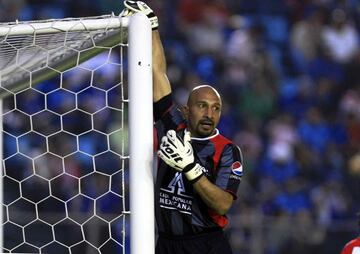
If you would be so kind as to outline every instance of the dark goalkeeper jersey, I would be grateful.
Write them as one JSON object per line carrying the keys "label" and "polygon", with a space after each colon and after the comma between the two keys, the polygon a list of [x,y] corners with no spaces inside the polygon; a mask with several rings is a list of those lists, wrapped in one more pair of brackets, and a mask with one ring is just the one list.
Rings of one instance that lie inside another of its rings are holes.
{"label": "dark goalkeeper jersey", "polygon": [[[192,185],[183,174],[170,167],[159,158],[156,185],[155,199],[156,219],[159,232],[171,235],[189,235],[216,230],[225,227],[228,222],[226,216],[219,215],[206,206],[198,194],[194,190]],[[216,134],[206,138],[192,138],[191,143],[194,150],[195,158],[196,162],[200,163],[206,170],[205,175],[211,182],[226,191],[232,194],[235,200],[242,175],[242,157],[240,149],[216,130]],[[186,127],[186,123],[181,113],[176,107],[172,105],[171,95],[168,95],[154,105],[154,112],[156,123],[156,134],[159,142],[169,129],[174,129],[182,136]]]}

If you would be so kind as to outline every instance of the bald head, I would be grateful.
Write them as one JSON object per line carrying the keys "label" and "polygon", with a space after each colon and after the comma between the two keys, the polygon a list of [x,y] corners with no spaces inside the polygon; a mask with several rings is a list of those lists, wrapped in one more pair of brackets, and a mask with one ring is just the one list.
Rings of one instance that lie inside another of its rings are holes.
{"label": "bald head", "polygon": [[220,104],[222,104],[220,95],[216,89],[209,85],[199,85],[192,89],[188,98],[187,104],[188,106],[192,103],[194,103],[199,96],[209,94],[218,98]]}

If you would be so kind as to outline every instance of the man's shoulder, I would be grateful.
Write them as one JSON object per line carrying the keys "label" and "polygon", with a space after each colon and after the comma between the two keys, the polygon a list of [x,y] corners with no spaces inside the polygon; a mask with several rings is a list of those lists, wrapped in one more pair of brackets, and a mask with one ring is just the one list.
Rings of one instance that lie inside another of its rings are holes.
{"label": "man's shoulder", "polygon": [[241,165],[243,162],[243,157],[242,152],[239,146],[233,142],[233,141],[228,138],[224,136],[219,133],[220,134],[216,137],[215,146],[217,146],[221,147],[221,152],[222,158],[223,156],[225,160],[232,160],[236,162],[240,162]]}
{"label": "man's shoulder", "polygon": [[211,138],[211,141],[216,145],[220,145],[224,146],[229,145],[229,147],[237,147],[237,146],[233,141],[228,138],[224,136],[220,133],[217,134],[219,135],[215,135],[215,136]]}

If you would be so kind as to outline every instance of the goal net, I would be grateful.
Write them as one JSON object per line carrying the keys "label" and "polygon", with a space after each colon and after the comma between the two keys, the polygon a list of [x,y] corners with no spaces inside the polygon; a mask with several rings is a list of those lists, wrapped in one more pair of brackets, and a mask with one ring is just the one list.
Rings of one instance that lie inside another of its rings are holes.
{"label": "goal net", "polygon": [[[138,241],[132,237],[148,238],[145,248],[153,248],[153,238],[151,196],[146,197],[151,201],[143,202],[145,196],[131,195],[131,207],[141,210],[133,212],[130,206],[129,181],[136,178],[144,186],[130,188],[132,192],[149,191],[152,187],[149,164],[152,148],[152,118],[146,117],[151,109],[151,93],[141,94],[135,91],[128,91],[128,87],[135,90],[138,83],[143,83],[142,91],[151,90],[151,32],[147,19],[138,14],[133,18],[122,18],[112,15],[95,17],[8,23],[0,23],[0,58],[1,140],[2,144],[1,185],[1,216],[2,224],[0,232],[1,253],[130,253],[130,241]],[[145,232],[133,227],[132,220],[142,224],[147,220]],[[130,144],[128,128],[136,134],[139,126],[147,139],[139,135],[140,139],[130,132]],[[131,253],[140,253],[135,242]],[[140,154],[128,155],[134,150],[140,150]],[[134,103],[142,105],[129,110]],[[132,96],[143,96],[141,101]],[[134,166],[137,172],[131,177]],[[137,162],[131,162],[133,156]],[[129,115],[137,113],[137,117]],[[148,64],[141,65],[141,61]]]}

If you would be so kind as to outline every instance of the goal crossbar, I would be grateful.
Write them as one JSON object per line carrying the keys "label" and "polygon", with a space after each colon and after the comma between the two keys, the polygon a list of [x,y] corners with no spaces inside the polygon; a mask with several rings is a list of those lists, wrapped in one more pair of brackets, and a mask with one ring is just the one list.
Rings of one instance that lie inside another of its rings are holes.
{"label": "goal crossbar", "polygon": [[[0,24],[0,76],[2,87],[0,91],[0,98],[15,93],[53,77],[59,73],[72,68],[100,53],[111,46],[121,43],[126,45],[127,41],[127,30],[130,19],[111,15],[103,15],[103,16],[83,18],[81,19],[70,18],[61,20],[52,20],[25,22],[18,22],[4,23]],[[59,50],[58,48],[50,53],[43,49],[46,47],[51,47],[52,42],[57,44],[62,41],[63,47]],[[16,53],[17,48],[24,45],[28,56],[22,60]],[[81,33],[81,40],[79,40],[79,33]],[[42,54],[46,54],[46,56],[38,57]],[[36,42],[39,46],[34,46]]]}
{"label": "goal crossbar", "polygon": [[[88,31],[104,29],[109,29],[123,27],[128,28],[129,19],[125,17],[120,17],[113,15],[102,15],[102,16],[82,18],[67,18],[60,20],[52,19],[39,21],[23,22],[12,22],[2,23],[0,29],[0,36],[28,35],[33,33],[39,34],[54,33],[68,31],[77,31],[88,30]],[[81,19],[81,25],[78,24]]]}

